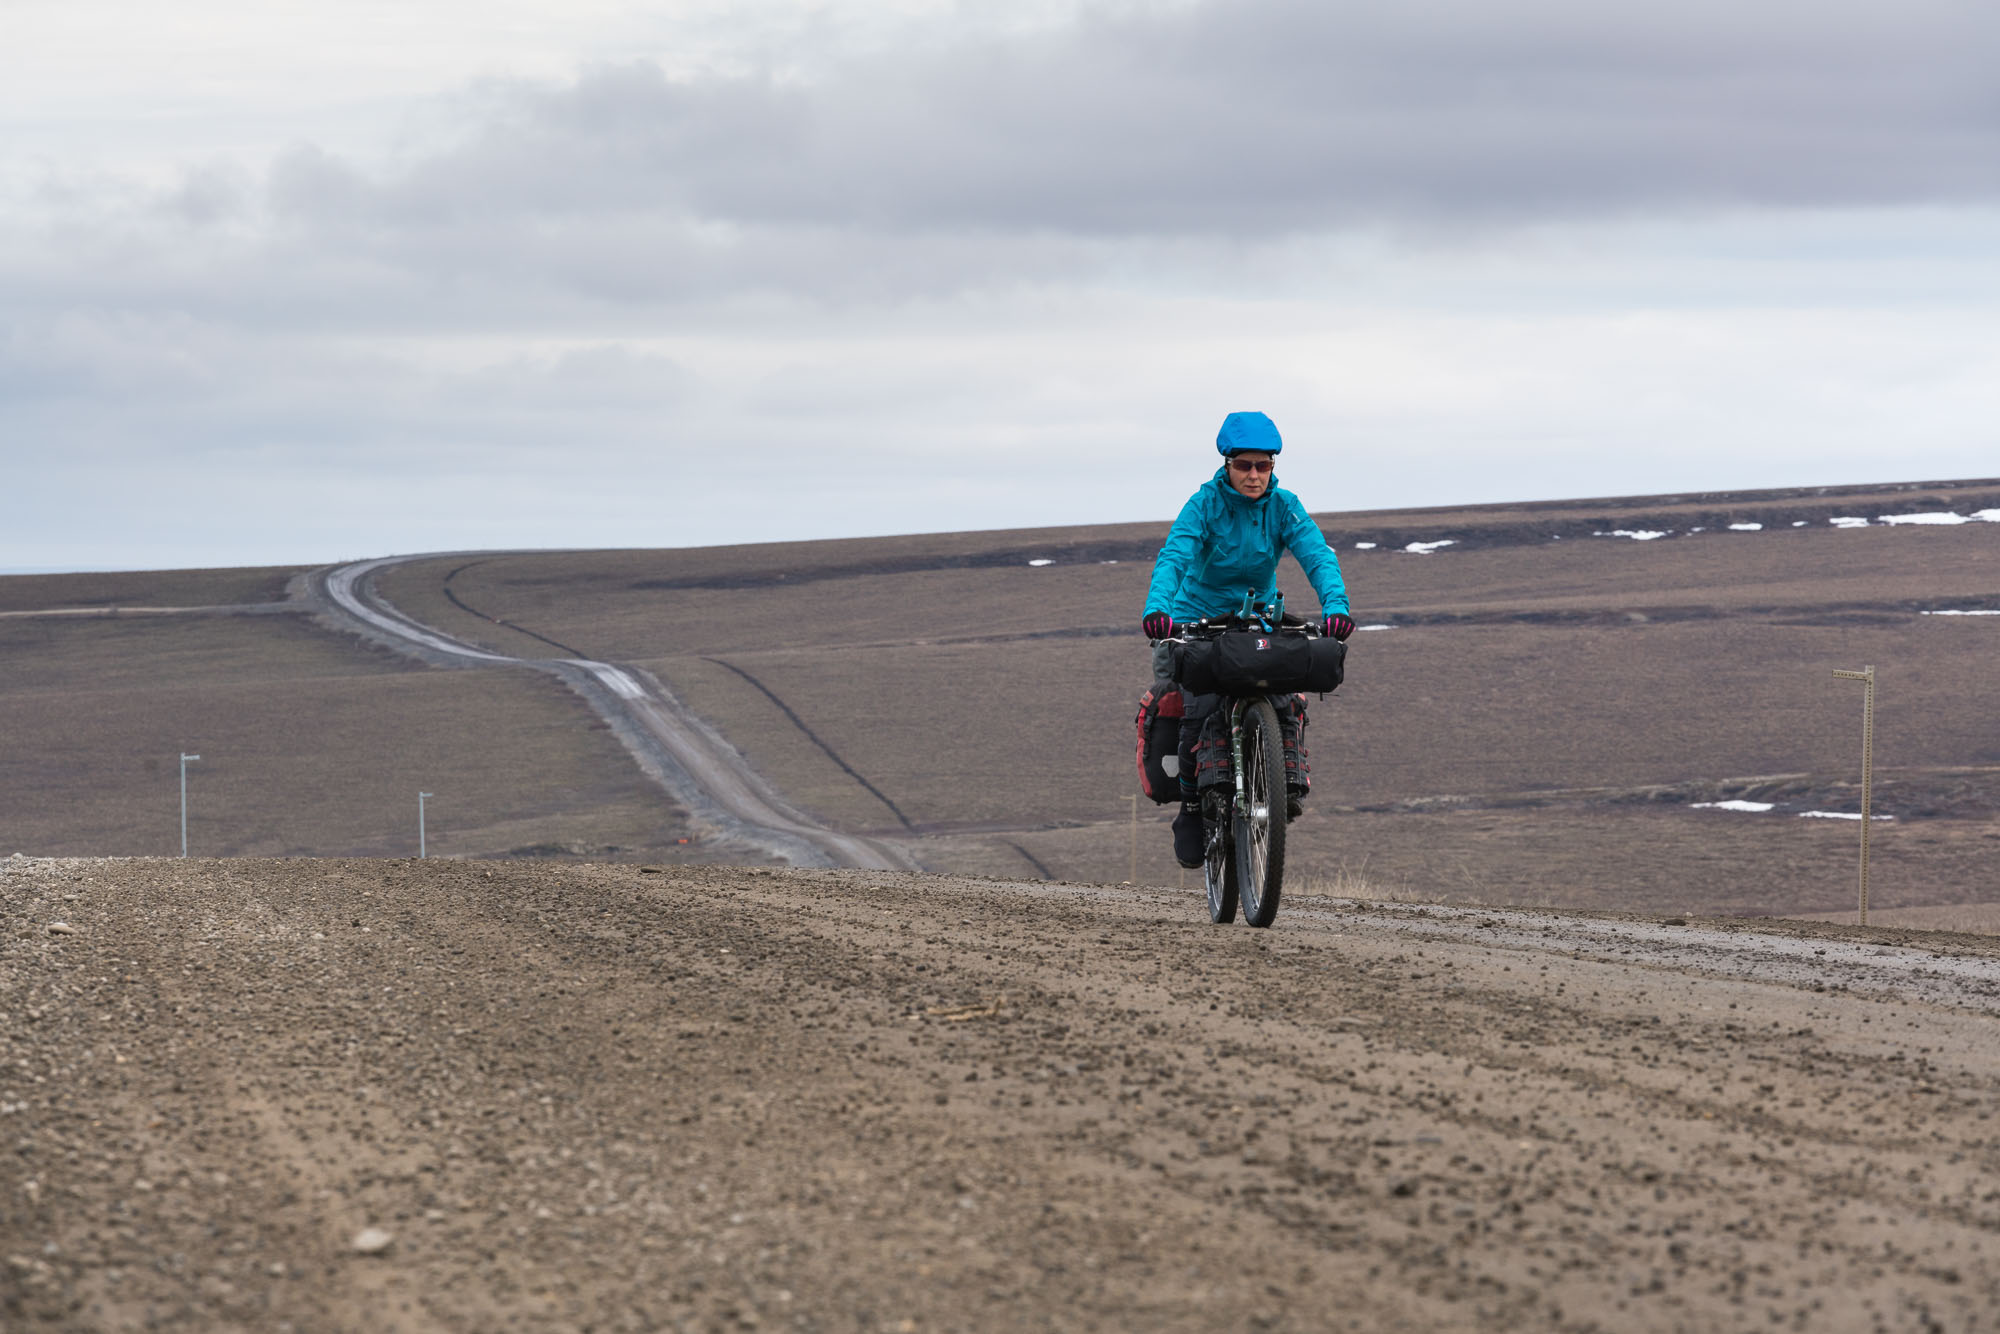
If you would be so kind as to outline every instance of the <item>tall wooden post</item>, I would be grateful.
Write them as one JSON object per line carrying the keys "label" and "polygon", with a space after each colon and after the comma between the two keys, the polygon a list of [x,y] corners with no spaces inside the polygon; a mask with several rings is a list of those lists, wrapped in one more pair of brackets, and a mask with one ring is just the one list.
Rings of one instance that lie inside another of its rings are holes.
{"label": "tall wooden post", "polygon": [[1868,906],[1869,840],[1872,820],[1872,742],[1875,681],[1875,667],[1868,665],[1860,672],[1836,669],[1833,674],[1836,678],[1862,681],[1864,685],[1861,827],[1859,880],[1859,924],[1865,926],[1867,922]]}
{"label": "tall wooden post", "polygon": [[1137,875],[1136,871],[1139,837],[1137,795],[1130,795],[1127,800],[1131,803],[1130,842],[1130,866],[1128,883],[1137,886]]}

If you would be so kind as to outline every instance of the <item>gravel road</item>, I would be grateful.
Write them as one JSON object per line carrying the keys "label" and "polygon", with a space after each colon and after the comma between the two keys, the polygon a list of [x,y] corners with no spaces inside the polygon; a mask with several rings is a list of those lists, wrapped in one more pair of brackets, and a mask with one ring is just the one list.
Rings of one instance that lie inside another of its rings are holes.
{"label": "gravel road", "polygon": [[887,872],[356,861],[14,860],[0,866],[0,1327],[89,1330],[1489,1330],[1993,1329],[2000,1307],[1995,942],[1798,923],[1652,922],[1299,899],[1269,932],[1206,926],[1194,891],[1018,884]]}
{"label": "gravel road", "polygon": [[388,602],[374,586],[377,575],[402,562],[437,559],[438,554],[376,558],[314,571],[304,583],[330,621],[425,662],[449,667],[530,669],[556,675],[608,724],[642,771],[727,844],[784,858],[798,865],[906,869],[917,864],[910,852],[890,844],[828,829],[791,805],[711,727],[680,704],[655,677],[637,668],[578,658],[520,659],[466,644],[411,617]]}

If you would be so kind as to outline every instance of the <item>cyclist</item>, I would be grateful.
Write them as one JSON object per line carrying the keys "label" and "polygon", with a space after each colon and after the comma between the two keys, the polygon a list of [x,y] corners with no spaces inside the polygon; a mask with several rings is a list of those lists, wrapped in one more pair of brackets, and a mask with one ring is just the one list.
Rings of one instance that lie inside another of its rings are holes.
{"label": "cyclist", "polygon": [[[1185,503],[1155,563],[1141,626],[1155,643],[1172,635],[1175,623],[1228,614],[1240,608],[1246,590],[1259,602],[1274,602],[1276,566],[1284,550],[1292,551],[1320,598],[1323,633],[1344,641],[1355,628],[1337,557],[1294,493],[1279,488],[1273,466],[1283,444],[1274,422],[1263,412],[1232,412],[1225,419],[1215,441],[1224,465]],[[1193,751],[1204,719],[1220,705],[1220,696],[1183,693],[1184,711],[1180,735],[1178,776],[1183,804],[1173,823],[1174,852],[1182,867],[1197,868],[1204,860],[1204,836]],[[1165,675],[1156,656],[1155,679]]]}

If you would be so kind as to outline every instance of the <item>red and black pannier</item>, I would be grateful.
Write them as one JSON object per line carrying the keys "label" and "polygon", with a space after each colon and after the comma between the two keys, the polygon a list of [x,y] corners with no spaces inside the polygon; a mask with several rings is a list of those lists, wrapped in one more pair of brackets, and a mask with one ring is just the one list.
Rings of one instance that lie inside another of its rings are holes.
{"label": "red and black pannier", "polygon": [[1142,697],[1136,719],[1137,743],[1137,762],[1142,790],[1155,804],[1181,801],[1179,777],[1179,740],[1184,709],[1182,692],[1171,681],[1157,681]]}

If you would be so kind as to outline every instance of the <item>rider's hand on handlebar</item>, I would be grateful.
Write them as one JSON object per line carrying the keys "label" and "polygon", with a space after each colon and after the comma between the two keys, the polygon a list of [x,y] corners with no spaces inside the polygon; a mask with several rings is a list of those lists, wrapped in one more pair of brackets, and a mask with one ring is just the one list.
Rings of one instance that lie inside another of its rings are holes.
{"label": "rider's hand on handlebar", "polygon": [[1156,640],[1171,638],[1175,625],[1168,613],[1155,611],[1146,614],[1142,622],[1142,628],[1149,639]]}
{"label": "rider's hand on handlebar", "polygon": [[1325,636],[1344,641],[1355,631],[1355,622],[1345,614],[1334,613],[1326,616],[1323,621],[1322,632]]}

